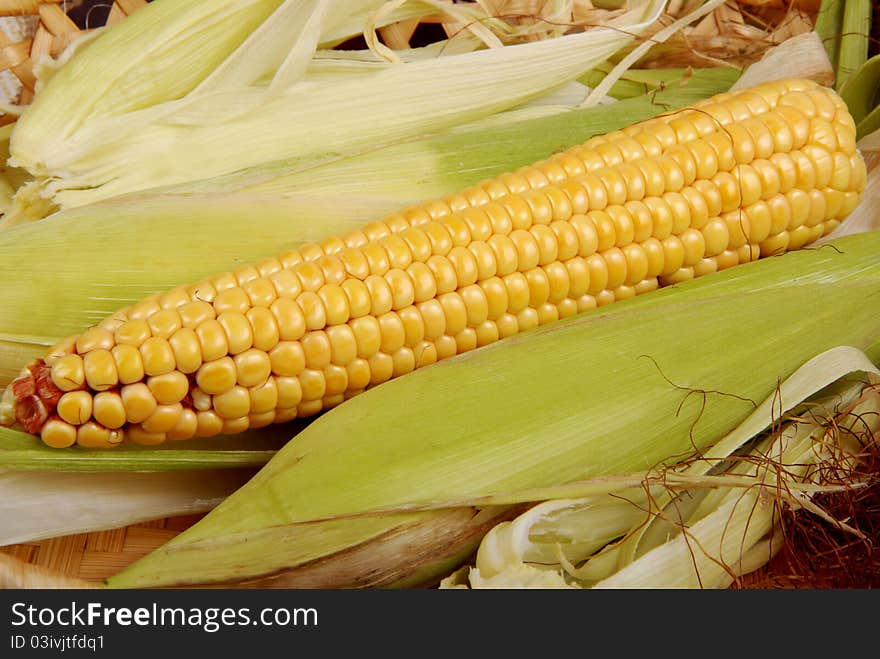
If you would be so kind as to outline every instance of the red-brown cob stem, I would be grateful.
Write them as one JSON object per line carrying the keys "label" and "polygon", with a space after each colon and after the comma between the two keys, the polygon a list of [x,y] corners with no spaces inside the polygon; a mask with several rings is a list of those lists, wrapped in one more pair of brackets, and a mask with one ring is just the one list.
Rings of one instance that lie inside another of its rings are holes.
{"label": "red-brown cob stem", "polygon": [[[50,416],[54,414],[57,404],[63,393],[51,380],[51,370],[42,359],[38,359],[27,366],[21,375],[9,385],[7,392],[11,392],[13,399],[12,414],[14,421],[28,433],[39,434],[43,426]],[[8,395],[4,394],[4,403]]]}

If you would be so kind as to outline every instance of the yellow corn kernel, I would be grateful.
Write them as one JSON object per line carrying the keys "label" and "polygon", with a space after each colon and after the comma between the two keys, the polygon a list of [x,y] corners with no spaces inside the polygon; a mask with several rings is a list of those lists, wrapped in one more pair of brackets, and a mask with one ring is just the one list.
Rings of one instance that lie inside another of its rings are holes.
{"label": "yellow corn kernel", "polygon": [[[704,236],[702,232],[695,229],[688,229],[679,236],[684,250],[683,265],[689,267],[694,265],[706,256],[706,244]],[[644,279],[647,274],[647,267],[644,274],[640,279]],[[634,284],[639,282],[633,281]]]}
{"label": "yellow corn kernel", "polygon": [[[369,365],[370,375],[370,384],[374,386],[386,381],[392,377],[394,365],[392,357],[386,353],[380,352],[375,352],[367,361]],[[323,384],[323,377],[321,381]]]}
{"label": "yellow corn kernel", "polygon": [[77,436],[76,441],[77,445],[87,448],[109,448],[122,442],[122,435],[117,431],[112,431],[94,422],[90,421],[77,427]]}
{"label": "yellow corn kernel", "polygon": [[511,313],[517,313],[529,305],[530,293],[530,284],[522,272],[516,272],[504,277],[502,281],[506,289],[506,295],[508,302],[507,311]]}
{"label": "yellow corn kernel", "polygon": [[588,292],[593,295],[597,295],[602,291],[606,289],[609,278],[608,267],[604,258],[599,254],[594,254],[586,259],[586,263],[588,271],[589,287]]}
{"label": "yellow corn kernel", "polygon": [[258,414],[262,414],[269,411],[274,410],[278,403],[279,397],[277,384],[275,379],[271,377],[262,384],[248,389],[251,413]]}
{"label": "yellow corn kernel", "polygon": [[[316,262],[322,273],[326,285],[339,284],[346,278],[346,274],[344,266],[341,260],[334,254],[325,251],[325,255],[320,257]],[[340,243],[342,239],[337,239]],[[333,241],[332,238],[327,240]]]}
{"label": "yellow corn kernel", "polygon": [[88,391],[72,391],[63,394],[60,398],[57,405],[57,413],[63,420],[71,424],[80,425],[88,421],[92,414],[93,401],[93,397]]}
{"label": "yellow corn kernel", "polygon": [[247,415],[250,411],[250,394],[247,388],[240,386],[235,386],[222,394],[213,396],[213,408],[223,419],[235,419]]}
{"label": "yellow corn kernel", "polygon": [[[97,349],[86,353],[83,357],[83,366],[87,385],[95,391],[104,391],[119,384],[115,361],[111,352],[105,349]],[[155,340],[164,343],[160,338]]]}
{"label": "yellow corn kernel", "polygon": [[543,269],[546,274],[549,286],[548,297],[548,301],[555,304],[566,298],[569,295],[570,283],[568,271],[562,263],[556,261],[546,265]]}
{"label": "yellow corn kernel", "polygon": [[[325,282],[323,273],[319,267],[314,263],[306,259],[304,252],[309,246],[302,246],[299,251],[303,256],[304,262],[297,264],[293,270],[299,280],[302,291],[307,292],[316,292]],[[238,311],[241,313],[244,311],[233,308],[228,309],[228,311]]]}
{"label": "yellow corn kernel", "polygon": [[197,434],[198,424],[197,415],[195,411],[190,409],[182,409],[180,416],[175,426],[166,432],[166,438],[170,440],[183,440],[192,438]]}
{"label": "yellow corn kernel", "polygon": [[290,267],[278,271],[268,276],[279,298],[296,298],[303,290],[300,280],[295,271]]}
{"label": "yellow corn kernel", "polygon": [[147,376],[160,375],[167,373],[175,369],[176,363],[174,353],[168,341],[164,339],[156,337],[150,337],[140,346],[140,350],[143,363],[144,371]]}
{"label": "yellow corn kernel", "polygon": [[575,300],[571,298],[567,298],[562,300],[556,305],[558,310],[558,315],[560,319],[566,318],[577,314],[578,312],[577,304]]}
{"label": "yellow corn kernel", "polygon": [[599,248],[599,238],[598,231],[594,222],[585,215],[580,214],[572,217],[571,224],[577,236],[578,242],[578,255],[582,257],[587,257],[595,253]]}
{"label": "yellow corn kernel", "polygon": [[128,313],[128,317],[133,320],[143,320],[160,310],[160,307],[158,301],[159,296],[154,294],[146,298],[129,308]]}
{"label": "yellow corn kernel", "polygon": [[83,354],[92,350],[101,349],[108,350],[112,348],[114,344],[114,334],[100,327],[92,327],[87,330],[76,339],[75,344],[76,353]]}
{"label": "yellow corn kernel", "polygon": [[226,355],[229,351],[229,347],[227,337],[222,325],[215,319],[211,318],[204,321],[196,327],[195,331],[199,344],[199,350],[203,360],[206,362],[218,359]]}
{"label": "yellow corn kernel", "polygon": [[196,412],[196,420],[197,424],[196,433],[196,437],[210,437],[215,436],[221,433],[223,428],[223,419],[217,413],[211,410],[201,411]]}
{"label": "yellow corn kernel", "polygon": [[404,338],[405,345],[410,346],[414,346],[424,340],[425,330],[424,322],[420,313],[413,305],[404,309],[401,309],[398,315],[403,326]]}
{"label": "yellow corn kernel", "polygon": [[163,404],[171,404],[179,402],[185,397],[189,389],[189,381],[186,375],[179,371],[175,370],[165,374],[147,378],[147,385],[158,403]]}
{"label": "yellow corn kernel", "polygon": [[627,275],[627,261],[622,251],[617,247],[614,247],[602,253],[602,257],[605,261],[607,266],[608,277],[606,285],[607,289],[614,289],[621,285],[626,281]]}
{"label": "yellow corn kernel", "polygon": [[103,426],[110,429],[117,429],[122,427],[127,421],[127,414],[125,406],[121,397],[118,393],[106,391],[98,393],[94,396],[92,413],[96,421]]}
{"label": "yellow corn kernel", "polygon": [[660,275],[669,275],[673,273],[683,266],[685,253],[682,241],[676,236],[670,236],[661,241],[661,244],[663,249],[664,267]]}
{"label": "yellow corn kernel", "polygon": [[513,244],[517,254],[517,269],[522,272],[537,266],[540,260],[540,251],[537,242],[531,232],[521,229],[517,229],[512,231],[509,237]]}
{"label": "yellow corn kernel", "polygon": [[165,434],[177,425],[182,415],[183,409],[180,403],[166,405],[158,405],[156,409],[148,418],[141,423],[141,427],[147,432],[152,433],[160,433]]}
{"label": "yellow corn kernel", "polygon": [[[417,368],[431,364],[436,363],[438,359],[437,349],[433,343],[426,341],[421,341],[412,348]],[[350,391],[352,385],[350,379]]]}
{"label": "yellow corn kernel", "polygon": [[[202,363],[202,351],[198,336],[194,330],[188,327],[182,327],[168,338],[168,343],[172,350],[176,363],[176,369],[182,373],[187,374],[196,372]],[[143,375],[143,367],[139,360],[140,356],[139,351],[127,352],[120,354],[115,351],[125,346],[115,346],[114,354],[119,372],[120,382],[127,383],[139,380]],[[137,372],[138,366],[141,374],[138,378],[134,376]],[[123,363],[126,369],[126,375],[123,374]],[[135,364],[135,358],[139,359]]]}
{"label": "yellow corn kernel", "polygon": [[167,339],[183,325],[179,314],[174,309],[163,309],[147,317],[147,323],[150,329],[152,336]]}
{"label": "yellow corn kernel", "polygon": [[203,364],[197,372],[196,379],[199,388],[206,393],[212,395],[216,395],[224,393],[233,387],[237,381],[238,375],[236,365],[231,357],[228,356]]}
{"label": "yellow corn kernel", "polygon": [[598,304],[597,300],[594,296],[587,294],[580,297],[576,299],[577,308],[579,313],[586,311],[597,308]]}
{"label": "yellow corn kernel", "polygon": [[701,259],[693,268],[693,276],[698,277],[710,274],[718,270],[718,260],[717,259]]}
{"label": "yellow corn kernel", "polygon": [[[415,288],[412,279],[406,271],[398,268],[393,268],[385,275],[385,279],[389,287],[391,293],[392,309],[398,310],[413,304],[415,297]],[[328,317],[328,325],[339,324],[348,320],[347,316],[346,318],[335,323],[330,322]]]}
{"label": "yellow corn kernel", "polygon": [[[280,297],[270,305],[270,309],[278,328],[278,333],[279,339],[287,341],[300,339],[304,334],[306,330],[306,320],[302,308],[294,299],[284,297]],[[226,341],[224,332],[222,341]],[[204,359],[208,360],[208,356],[203,355]]]}
{"label": "yellow corn kernel", "polygon": [[702,260],[694,266],[694,272],[695,276],[701,276],[732,267],[739,263],[739,256],[737,250],[733,249],[729,249],[716,256],[714,259],[708,259]]}
{"label": "yellow corn kernel", "polygon": [[727,249],[729,241],[728,224],[719,217],[710,220],[702,230],[705,246],[705,254],[710,257],[718,254]]}
{"label": "yellow corn kernel", "polygon": [[54,384],[63,391],[71,391],[81,388],[85,382],[85,373],[82,356],[71,354],[59,358],[51,367],[51,372],[50,376]]}
{"label": "yellow corn kernel", "polygon": [[[252,346],[258,350],[267,351],[274,347],[280,339],[280,331],[273,315],[271,311],[264,307],[252,307],[245,313],[245,317],[250,325],[252,340]],[[344,317],[347,321],[347,312]]]}
{"label": "yellow corn kernel", "polygon": [[[243,285],[242,289],[247,296],[249,303],[249,307],[269,307],[274,300],[277,299],[277,293],[271,281],[268,277],[262,276]],[[192,422],[195,423],[194,417]]]}
{"label": "yellow corn kernel", "polygon": [[[655,158],[639,160],[634,163],[639,170],[645,182],[645,197],[656,197],[664,193],[667,189],[667,182],[664,170]],[[596,208],[601,208],[605,205],[595,205]]]}
{"label": "yellow corn kernel", "polygon": [[536,310],[538,318],[538,324],[541,325],[558,320],[559,318],[558,310],[555,304],[548,302],[539,306]]}
{"label": "yellow corn kernel", "polygon": [[77,427],[59,419],[49,419],[43,426],[41,430],[41,440],[47,445],[54,448],[66,448],[75,444],[77,437]]}
{"label": "yellow corn kernel", "polygon": [[[110,333],[111,337],[114,337],[116,331],[128,318],[126,309],[121,309],[112,315],[103,319],[95,327],[105,330]],[[75,349],[76,343],[78,337],[74,336],[73,349]],[[111,346],[115,344],[115,337],[110,344]]]}
{"label": "yellow corn kernel", "polygon": [[[367,360],[360,358],[354,358],[346,367],[350,390],[363,390],[369,385],[371,376],[369,364]],[[279,401],[280,401],[280,392],[279,394]],[[279,403],[279,408],[282,405]]]}
{"label": "yellow corn kernel", "polygon": [[415,305],[421,315],[424,326],[424,334],[426,339],[433,341],[443,336],[446,330],[446,318],[441,304],[435,299],[434,299]]}
{"label": "yellow corn kernel", "polygon": [[61,358],[74,352],[77,337],[74,335],[64,339],[50,349],[45,359],[46,364],[51,367],[53,364]]}
{"label": "yellow corn kernel", "polygon": [[647,255],[643,248],[637,243],[631,243],[623,247],[621,251],[625,261],[625,265],[624,269],[626,274],[624,282],[627,285],[632,286],[643,280],[647,274],[649,264]]}
{"label": "yellow corn kernel", "polygon": [[380,351],[384,352],[391,355],[405,345],[405,331],[403,323],[399,315],[395,312],[391,311],[378,317],[378,321],[380,334]]}
{"label": "yellow corn kernel", "polygon": [[148,431],[138,424],[130,427],[127,431],[127,436],[130,441],[137,444],[149,446],[158,445],[164,443],[167,438],[166,433],[162,432],[152,432]]}
{"label": "yellow corn kernel", "polygon": [[[330,351],[330,343],[329,339],[324,331],[314,331],[307,334],[299,343],[302,345],[306,368],[321,369],[330,363],[331,358]],[[258,359],[257,355],[262,355],[262,351],[247,351],[251,355],[250,362]]]}
{"label": "yellow corn kernel", "polygon": [[381,344],[381,334],[379,324],[377,318],[371,315],[352,320],[349,324],[355,336],[358,348],[358,356],[367,359],[378,352]]}
{"label": "yellow corn kernel", "polygon": [[412,263],[423,262],[432,255],[433,251],[431,243],[426,233],[420,228],[414,225],[403,228],[400,232],[401,237],[406,243],[412,255]]}
{"label": "yellow corn kernel", "polygon": [[474,256],[470,250],[465,247],[455,246],[450,252],[447,257],[452,267],[455,274],[455,286],[457,287],[469,285],[475,283],[478,279],[478,265]]}
{"label": "yellow corn kernel", "polygon": [[438,301],[443,309],[444,314],[446,321],[446,333],[453,336],[464,330],[467,325],[467,309],[464,302],[459,294],[455,293],[447,293],[438,297]]}
{"label": "yellow corn kernel", "polygon": [[206,393],[198,387],[194,387],[190,392],[194,410],[200,411],[211,410],[213,402],[212,396]]}
{"label": "yellow corn kernel", "polygon": [[[326,334],[330,348],[330,361],[335,364],[344,366],[357,357],[357,342],[352,328],[347,324],[341,324],[335,326],[327,327]],[[303,351],[303,360],[305,356]]]}
{"label": "yellow corn kernel", "polygon": [[467,352],[473,350],[477,347],[477,335],[475,329],[466,326],[462,331],[455,335],[454,339],[456,344],[456,349],[457,353]]}
{"label": "yellow corn kernel", "polygon": [[[222,328],[225,335],[229,354],[234,355],[243,352],[253,346],[254,337],[253,330],[250,323],[242,313],[229,311],[219,314],[216,320]],[[301,297],[305,295],[315,295],[313,294],[303,293]]]}
{"label": "yellow corn kernel", "polygon": [[120,391],[121,400],[125,408],[127,424],[139,424],[150,416],[155,410],[158,404],[146,384],[142,382],[139,382],[123,386]]}

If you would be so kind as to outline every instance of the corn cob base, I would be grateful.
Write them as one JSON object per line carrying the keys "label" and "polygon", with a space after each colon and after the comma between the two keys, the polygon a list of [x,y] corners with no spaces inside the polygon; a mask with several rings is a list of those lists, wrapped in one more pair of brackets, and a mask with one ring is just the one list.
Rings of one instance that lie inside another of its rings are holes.
{"label": "corn cob base", "polygon": [[150,297],[54,347],[45,358],[29,366],[3,395],[2,416],[54,446],[111,447],[127,439],[144,444],[233,433],[318,413],[393,377],[562,318],[672,284],[806,245],[834,229],[857,204],[866,179],[865,165],[855,146],[855,127],[845,105],[835,93],[806,80],[786,80],[713,97],[684,110],[630,126],[453,195],[404,210],[349,235],[329,238],[204,281]]}

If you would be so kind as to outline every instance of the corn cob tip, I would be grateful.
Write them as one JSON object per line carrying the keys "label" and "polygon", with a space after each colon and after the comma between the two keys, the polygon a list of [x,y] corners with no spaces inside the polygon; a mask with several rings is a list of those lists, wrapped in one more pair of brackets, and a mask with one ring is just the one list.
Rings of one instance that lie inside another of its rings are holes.
{"label": "corn cob tip", "polygon": [[55,411],[62,392],[51,379],[51,372],[44,360],[40,359],[33,362],[23,369],[21,374],[4,391],[0,408],[0,425],[9,426],[16,424],[28,433],[39,434],[47,421]]}

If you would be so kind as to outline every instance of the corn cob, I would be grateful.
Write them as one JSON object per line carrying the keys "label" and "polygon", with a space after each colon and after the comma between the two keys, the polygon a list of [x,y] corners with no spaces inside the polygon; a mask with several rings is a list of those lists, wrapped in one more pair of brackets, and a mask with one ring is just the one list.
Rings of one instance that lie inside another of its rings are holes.
{"label": "corn cob", "polygon": [[845,105],[834,92],[807,80],[785,80],[715,96],[682,110],[610,133],[453,195],[410,208],[344,236],[328,238],[213,278],[149,297],[52,348],[44,359],[33,363],[3,392],[2,423],[19,425],[51,446],[110,447],[126,439],[143,444],[232,433],[318,413],[386,380],[534,327],[657,288],[806,245],[834,229],[858,203],[866,178],[865,165],[855,146],[855,125]]}

